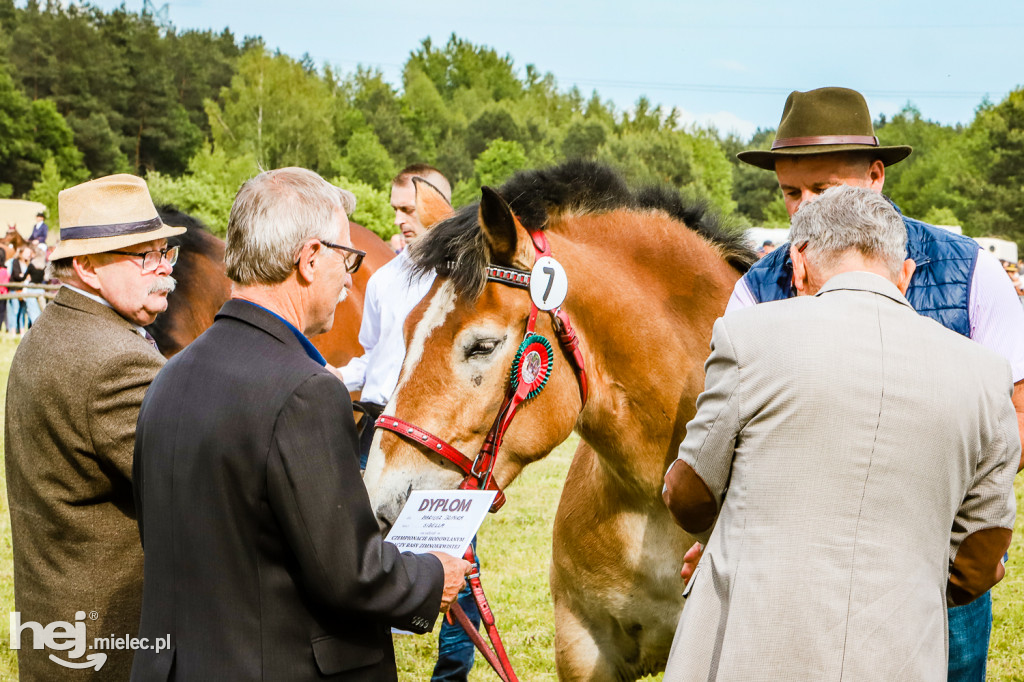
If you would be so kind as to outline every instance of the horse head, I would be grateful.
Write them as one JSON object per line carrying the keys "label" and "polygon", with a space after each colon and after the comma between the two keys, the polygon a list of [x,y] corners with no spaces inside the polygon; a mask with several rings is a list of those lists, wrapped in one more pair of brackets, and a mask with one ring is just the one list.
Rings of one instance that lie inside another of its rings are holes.
{"label": "horse head", "polygon": [[[484,274],[488,265],[529,272],[536,260],[532,239],[503,197],[494,189],[483,187],[480,205],[467,207],[454,214],[430,183],[417,183],[417,212],[425,226],[433,226],[410,251],[421,272],[434,269],[439,273],[430,291],[408,317],[405,328],[406,356],[396,391],[382,414],[397,416],[442,439],[472,460],[479,452],[508,392],[512,369],[523,342],[531,312],[531,296],[526,289],[485,282]],[[535,332],[546,339],[553,361],[542,387],[523,403],[504,436],[494,468],[494,479],[500,489],[508,485],[527,464],[544,456],[571,433],[582,406],[576,375],[560,348],[550,315],[542,313],[537,317]],[[465,473],[422,442],[417,444],[380,429],[375,436],[364,479],[382,526],[391,525],[412,489],[449,489],[458,487]],[[565,307],[571,311],[571,293]]]}
{"label": "horse head", "polygon": [[[704,203],[664,188],[630,189],[616,172],[598,164],[576,160],[553,168],[519,173],[497,191],[485,188],[478,206],[466,207],[431,228],[409,251],[418,271],[437,273],[433,287],[405,321],[406,357],[395,393],[386,407],[373,443],[364,480],[381,527],[392,525],[412,489],[456,488],[465,479],[465,461],[443,447],[442,439],[468,457],[495,451],[493,481],[503,489],[530,463],[546,455],[574,429],[582,438],[571,463],[553,525],[551,582],[556,622],[556,662],[560,679],[633,679],[663,669],[681,607],[679,572],[683,553],[694,541],[675,524],[660,498],[665,471],[675,457],[700,393],[713,322],[723,312],[736,281],[755,258],[740,236],[722,229],[720,220]],[[519,396],[531,348],[542,352],[532,375],[550,374],[531,388],[497,449],[489,438],[511,395]],[[545,293],[513,286],[528,276],[534,286],[559,265],[565,270],[564,287],[548,302]],[[572,324],[554,323],[544,307],[556,304]],[[533,330],[541,339],[525,339],[534,302],[539,309]],[[577,363],[571,339],[579,340]],[[537,257],[549,252],[555,263]]]}

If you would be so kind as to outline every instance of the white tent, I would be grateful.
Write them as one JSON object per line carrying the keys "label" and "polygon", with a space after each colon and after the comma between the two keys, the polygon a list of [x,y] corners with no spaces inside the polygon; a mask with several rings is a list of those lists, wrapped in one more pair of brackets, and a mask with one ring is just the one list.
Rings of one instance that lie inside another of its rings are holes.
{"label": "white tent", "polygon": [[789,232],[789,228],[774,228],[754,227],[745,230],[745,237],[752,248],[759,249],[765,241],[770,239],[777,248],[788,241]]}
{"label": "white tent", "polygon": [[[0,229],[4,234],[9,226],[15,226],[19,234],[26,240],[30,237],[34,226],[37,213],[46,209],[45,205],[39,202],[10,199],[0,199]],[[50,239],[54,243],[56,239]]]}
{"label": "white tent", "polygon": [[1001,260],[1016,264],[1018,261],[1018,252],[1017,243],[1010,241],[1001,239],[980,237],[975,239],[983,249],[992,253]]}

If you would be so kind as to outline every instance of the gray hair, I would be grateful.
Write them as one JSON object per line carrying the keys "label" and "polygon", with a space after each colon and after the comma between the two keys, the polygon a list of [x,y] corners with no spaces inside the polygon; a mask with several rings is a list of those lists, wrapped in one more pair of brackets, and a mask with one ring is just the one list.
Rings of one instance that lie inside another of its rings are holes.
{"label": "gray hair", "polygon": [[793,217],[790,235],[790,243],[798,247],[807,242],[806,257],[827,274],[833,272],[847,252],[855,251],[884,265],[894,279],[899,276],[906,255],[907,231],[902,219],[890,202],[879,193],[869,189],[843,185],[830,187],[814,201],[804,204]]}
{"label": "gray hair", "polygon": [[73,261],[73,256],[51,261],[47,263],[44,276],[45,280],[51,280],[55,279],[65,281],[74,276]]}
{"label": "gray hair", "polygon": [[239,189],[231,209],[226,236],[225,263],[227,277],[240,285],[277,284],[288,278],[304,244],[312,238],[334,242],[337,238],[336,211],[340,210],[349,215],[355,208],[356,201],[354,195],[329,183],[313,171],[300,168],[285,168],[263,172],[249,180]]}

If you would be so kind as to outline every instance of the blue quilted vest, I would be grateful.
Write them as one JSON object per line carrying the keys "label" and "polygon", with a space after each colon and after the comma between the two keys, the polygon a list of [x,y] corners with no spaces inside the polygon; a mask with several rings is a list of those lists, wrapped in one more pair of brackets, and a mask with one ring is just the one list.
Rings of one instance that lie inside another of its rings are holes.
{"label": "blue quilted vest", "polygon": [[[971,281],[980,247],[974,240],[904,216],[900,213],[908,231],[907,257],[913,259],[917,266],[906,295],[909,302],[918,312],[938,321],[944,326],[965,336],[970,337],[969,305]],[[796,291],[792,284],[792,264],[787,243],[759,261],[746,274],[744,279],[758,303],[795,297]]]}

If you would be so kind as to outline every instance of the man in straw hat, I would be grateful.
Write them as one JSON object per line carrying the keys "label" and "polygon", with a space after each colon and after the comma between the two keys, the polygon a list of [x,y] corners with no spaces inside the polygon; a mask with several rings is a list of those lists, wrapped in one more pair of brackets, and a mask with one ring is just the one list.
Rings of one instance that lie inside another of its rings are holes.
{"label": "man in straw hat", "polygon": [[[803,92],[792,92],[787,100],[771,150],[740,152],[739,160],[776,173],[790,217],[832,185],[850,185],[882,192],[886,167],[905,159],[913,152],[910,146],[881,146],[875,134],[866,102],[860,93],[846,88],[829,87]],[[1012,366],[1013,396],[1020,431],[1024,434],[1024,312],[998,261],[970,239],[902,215],[908,233],[907,256],[917,264],[905,298],[920,313],[1004,356]],[[987,593],[969,605],[949,609],[949,680],[984,680],[991,623],[991,596]],[[792,258],[787,244],[760,260],[737,283],[726,312],[760,303],[794,297]],[[684,577],[691,571],[696,548],[691,549]]]}
{"label": "man in straw hat", "polygon": [[106,680],[128,679],[133,651],[115,648],[86,652],[70,646],[71,636],[48,642],[40,629],[56,622],[84,625],[88,646],[98,637],[135,635],[139,624],[143,564],[132,491],[132,459],[137,415],[146,390],[165,361],[143,328],[165,310],[178,248],[168,248],[167,239],[186,230],[162,224],[142,178],[116,174],[64,190],[59,194],[60,239],[49,268],[64,285],[19,345],[11,366],[7,391],[5,441],[7,486],[12,526],[16,609],[22,626],[11,631],[12,647],[18,651],[21,680],[51,680],[87,674],[54,661],[50,654],[78,667],[88,663],[94,676]]}

